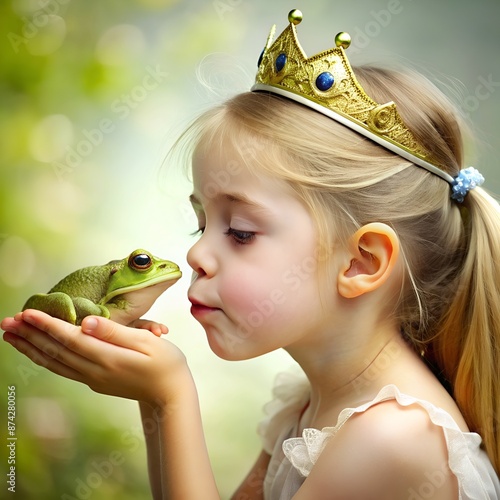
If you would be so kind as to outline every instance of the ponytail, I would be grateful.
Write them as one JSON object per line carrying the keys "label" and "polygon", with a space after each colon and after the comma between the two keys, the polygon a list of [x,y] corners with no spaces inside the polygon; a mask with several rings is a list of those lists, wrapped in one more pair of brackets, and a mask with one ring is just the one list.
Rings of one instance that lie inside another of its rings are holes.
{"label": "ponytail", "polygon": [[500,473],[500,274],[500,208],[497,202],[482,189],[478,188],[468,194],[462,210],[464,224],[469,235],[468,248],[461,274],[458,278],[456,292],[450,307],[444,316],[437,334],[433,339],[431,349],[446,379],[452,383],[453,395],[471,430],[480,434],[483,439],[483,445],[491,460],[496,472]]}

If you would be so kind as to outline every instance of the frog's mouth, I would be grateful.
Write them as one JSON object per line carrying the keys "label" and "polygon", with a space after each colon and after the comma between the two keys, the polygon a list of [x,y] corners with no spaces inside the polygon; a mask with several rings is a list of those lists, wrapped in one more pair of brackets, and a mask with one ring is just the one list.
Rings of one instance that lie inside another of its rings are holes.
{"label": "frog's mouth", "polygon": [[143,290],[154,287],[159,284],[163,284],[165,285],[157,295],[158,296],[177,281],[182,276],[182,272],[178,270],[171,272],[171,273],[149,279],[143,282],[114,290],[102,298],[99,304],[104,305],[111,301],[115,297],[119,295],[124,295],[134,291]]}

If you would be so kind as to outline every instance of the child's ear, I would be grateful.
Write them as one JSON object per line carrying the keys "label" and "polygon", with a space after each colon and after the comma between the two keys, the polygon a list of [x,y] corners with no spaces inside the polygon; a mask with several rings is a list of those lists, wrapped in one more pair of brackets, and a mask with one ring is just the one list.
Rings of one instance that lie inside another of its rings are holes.
{"label": "child's ear", "polygon": [[371,223],[362,227],[350,238],[346,261],[339,271],[338,278],[338,291],[344,298],[354,298],[376,289],[386,282],[395,266],[399,255],[399,240],[394,230],[388,225],[381,223]]}

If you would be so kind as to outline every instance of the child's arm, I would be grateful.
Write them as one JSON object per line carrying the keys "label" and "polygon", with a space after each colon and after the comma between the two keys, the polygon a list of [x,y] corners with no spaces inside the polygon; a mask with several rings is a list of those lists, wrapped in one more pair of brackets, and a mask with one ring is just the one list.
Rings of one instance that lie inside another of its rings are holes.
{"label": "child's arm", "polygon": [[197,393],[193,383],[191,389],[187,387],[184,393],[185,403],[179,402],[165,407],[160,401],[155,408],[145,403],[140,403],[143,427],[146,440],[148,461],[148,469],[152,493],[155,500],[171,499],[220,499],[218,494],[209,459],[204,437]]}
{"label": "child's arm", "polygon": [[147,459],[149,479],[153,498],[155,500],[162,500],[161,464],[159,433],[158,425],[153,408],[144,402],[139,402],[140,411],[147,451]]}
{"label": "child's arm", "polygon": [[163,492],[165,498],[172,499],[207,499],[220,499],[212,472],[204,437],[198,397],[194,384],[186,385],[174,402],[159,409],[158,417],[162,470],[167,472],[162,474]]}
{"label": "child's arm", "polygon": [[263,484],[264,480],[270,460],[270,455],[263,450],[260,454],[255,463],[243,482],[232,496],[231,500],[243,500],[247,499],[258,500],[263,500]]}
{"label": "child's arm", "polygon": [[[152,446],[150,455],[160,455],[161,494],[163,498],[190,499],[194,500],[219,498],[207,451],[203,432],[196,388],[184,356],[178,348],[168,341],[140,330],[126,327],[100,317],[87,317],[79,328],[38,311],[29,310],[2,321],[1,327],[7,332],[3,338],[36,363],[59,375],[84,383],[97,392],[142,401],[150,407],[158,426],[158,449],[154,443],[154,432],[147,444]],[[153,472],[153,491],[159,496],[158,474]]]}

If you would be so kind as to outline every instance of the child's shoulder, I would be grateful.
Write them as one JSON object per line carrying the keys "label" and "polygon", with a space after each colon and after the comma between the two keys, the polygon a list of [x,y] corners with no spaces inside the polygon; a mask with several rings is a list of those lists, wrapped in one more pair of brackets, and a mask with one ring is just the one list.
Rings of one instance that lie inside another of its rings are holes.
{"label": "child's shoulder", "polygon": [[457,499],[457,480],[448,467],[448,450],[442,427],[433,423],[425,407],[413,404],[404,406],[394,399],[389,399],[373,405],[361,412],[354,413],[336,431],[334,439],[329,440],[310,473],[308,478],[297,498],[322,498],[321,491],[336,491],[339,498],[386,499],[419,498],[419,491],[422,487],[439,489],[439,495],[425,498]]}

